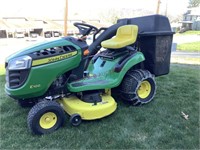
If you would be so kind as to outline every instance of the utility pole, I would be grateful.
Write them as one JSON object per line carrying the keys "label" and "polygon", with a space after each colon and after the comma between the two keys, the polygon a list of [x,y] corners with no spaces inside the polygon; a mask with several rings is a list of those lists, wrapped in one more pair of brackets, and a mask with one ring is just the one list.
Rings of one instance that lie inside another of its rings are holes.
{"label": "utility pole", "polygon": [[157,14],[159,14],[160,8],[160,6],[161,0],[158,0],[157,5],[156,15]]}
{"label": "utility pole", "polygon": [[165,15],[166,17],[168,14],[168,0],[166,0],[166,4]]}
{"label": "utility pole", "polygon": [[68,0],[65,0],[65,6],[64,19],[64,36],[67,36],[67,27],[68,13]]}

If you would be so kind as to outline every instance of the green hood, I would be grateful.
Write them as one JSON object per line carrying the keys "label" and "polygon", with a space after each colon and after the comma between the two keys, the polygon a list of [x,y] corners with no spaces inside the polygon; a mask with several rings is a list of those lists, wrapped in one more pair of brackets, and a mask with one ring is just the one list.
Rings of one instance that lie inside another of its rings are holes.
{"label": "green hood", "polygon": [[6,58],[6,62],[9,62],[11,59],[26,55],[28,55],[29,54],[40,50],[49,48],[59,46],[71,45],[75,47],[76,49],[80,49],[81,48],[68,41],[62,38],[59,39],[51,41],[46,41],[35,44],[25,48],[12,54]]}

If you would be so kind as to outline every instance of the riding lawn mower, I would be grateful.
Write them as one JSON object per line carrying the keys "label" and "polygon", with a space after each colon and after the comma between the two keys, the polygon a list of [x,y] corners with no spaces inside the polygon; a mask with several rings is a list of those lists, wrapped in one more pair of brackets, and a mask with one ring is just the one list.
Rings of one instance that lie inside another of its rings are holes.
{"label": "riding lawn mower", "polygon": [[[142,105],[148,103],[153,100],[156,92],[156,86],[155,77],[167,74],[169,73],[171,48],[173,35],[168,19],[160,15],[153,15],[143,17],[123,19],[118,20],[117,23],[107,28],[102,28],[98,29],[91,25],[83,23],[73,23],[79,29],[81,36],[80,38],[69,37],[69,36],[38,44],[24,49],[8,57],[5,64],[6,70],[6,81],[5,90],[8,95],[17,101],[22,107],[31,106],[27,119],[28,126],[31,132],[35,134],[43,134],[50,133],[56,130],[64,124],[66,113],[70,116],[70,123],[74,126],[79,126],[82,120],[89,120],[100,119],[113,113],[117,109],[117,104],[112,94],[118,93],[120,100],[126,101],[130,104],[136,106]],[[93,34],[93,43],[89,46],[86,41],[87,36]]]}

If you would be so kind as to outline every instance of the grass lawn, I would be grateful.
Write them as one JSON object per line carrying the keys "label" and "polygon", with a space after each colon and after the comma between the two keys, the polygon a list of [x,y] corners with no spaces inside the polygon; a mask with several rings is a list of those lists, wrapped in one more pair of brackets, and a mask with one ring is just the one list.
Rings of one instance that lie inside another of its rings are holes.
{"label": "grass lawn", "polygon": [[195,35],[200,34],[200,31],[192,30],[188,30],[190,31],[187,31],[183,33],[178,33],[175,35]]}
{"label": "grass lawn", "polygon": [[173,56],[171,57],[171,61],[172,63],[187,64],[191,64],[200,65],[200,58],[196,58],[184,57],[177,56]]}
{"label": "grass lawn", "polygon": [[[29,109],[23,109],[19,107],[15,101],[5,95],[4,92],[5,76],[1,65],[0,74],[0,128],[0,145],[0,149],[199,149],[200,145],[199,119],[200,97],[200,75],[199,71],[200,67],[196,65],[185,65],[171,64],[171,74],[156,78],[157,84],[157,93],[154,99],[150,104],[139,107],[135,107],[129,106],[119,101],[117,111],[110,116],[99,120],[91,121],[85,121],[78,127],[72,127],[67,119],[64,127],[53,133],[48,135],[37,136],[29,133],[27,126],[26,119]],[[181,112],[183,112],[189,116],[189,120],[183,119]]]}
{"label": "grass lawn", "polygon": [[189,43],[178,44],[177,47],[178,50],[189,51],[200,52],[200,41],[195,42]]}

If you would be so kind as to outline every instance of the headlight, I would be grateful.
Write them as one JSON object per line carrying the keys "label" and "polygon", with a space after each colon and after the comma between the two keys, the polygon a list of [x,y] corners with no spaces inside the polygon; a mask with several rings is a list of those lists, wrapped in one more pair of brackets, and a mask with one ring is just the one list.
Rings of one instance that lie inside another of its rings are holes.
{"label": "headlight", "polygon": [[27,69],[31,67],[32,58],[29,56],[23,56],[21,57],[15,58],[9,61],[8,65],[8,69],[11,70],[16,70]]}

